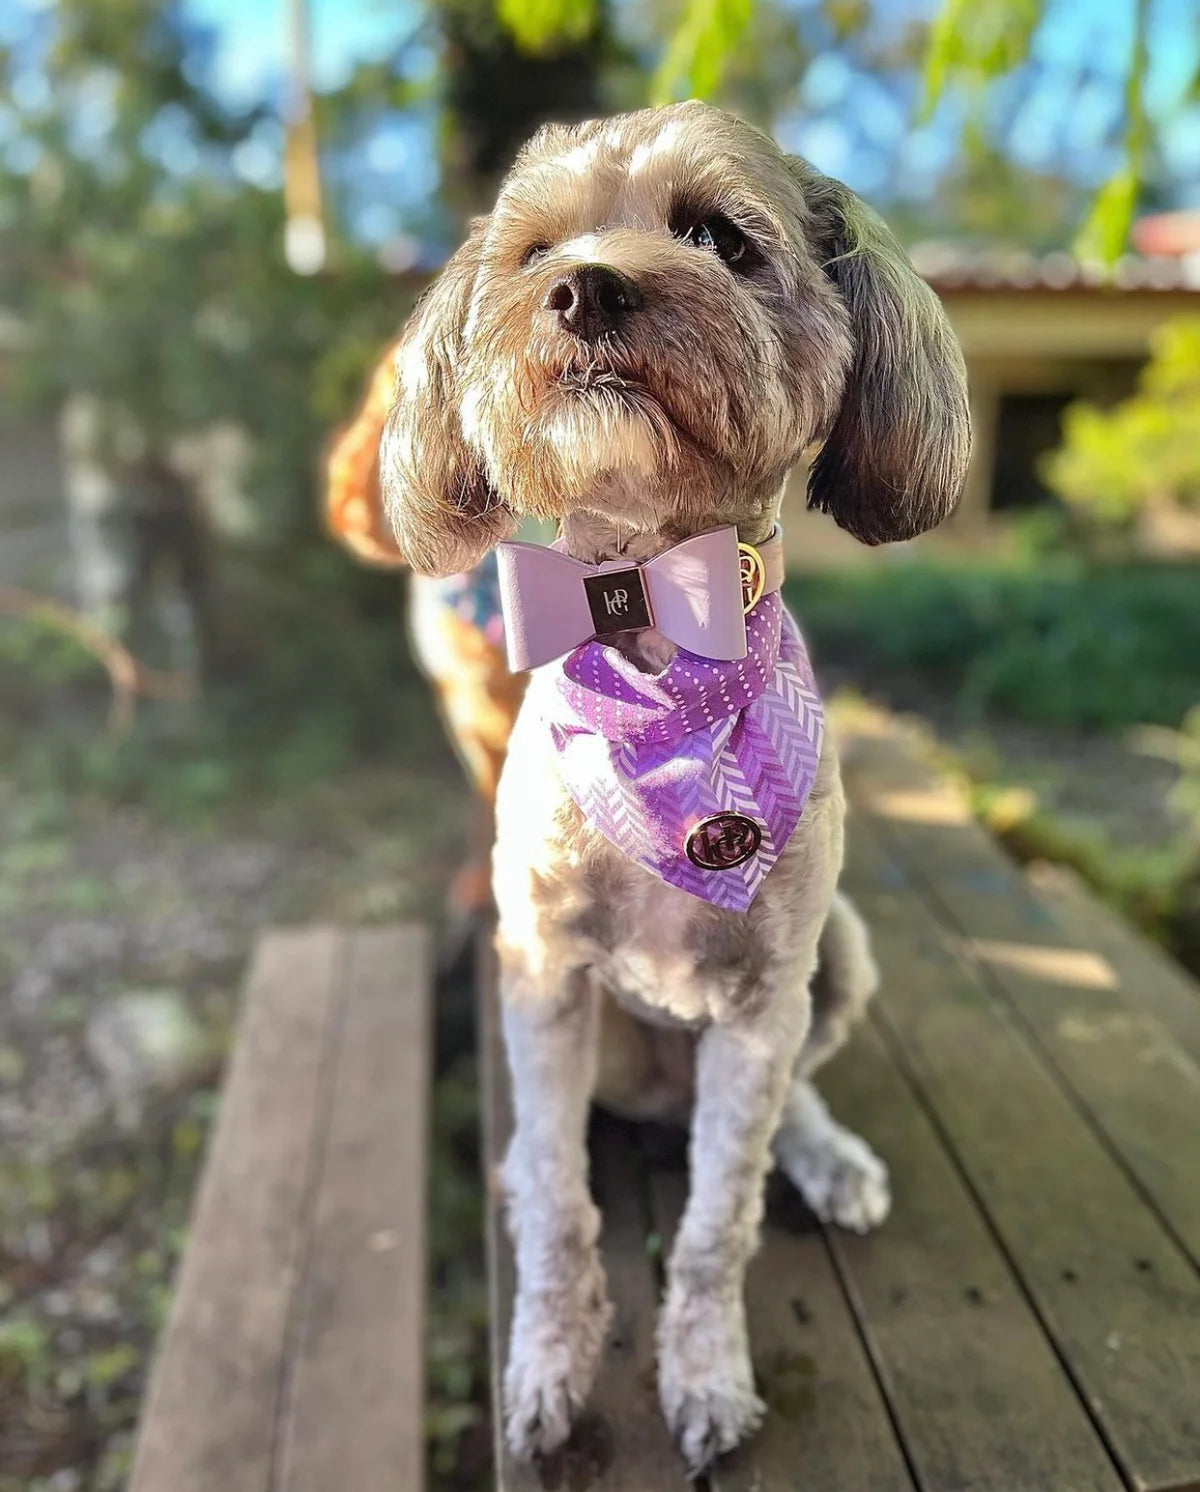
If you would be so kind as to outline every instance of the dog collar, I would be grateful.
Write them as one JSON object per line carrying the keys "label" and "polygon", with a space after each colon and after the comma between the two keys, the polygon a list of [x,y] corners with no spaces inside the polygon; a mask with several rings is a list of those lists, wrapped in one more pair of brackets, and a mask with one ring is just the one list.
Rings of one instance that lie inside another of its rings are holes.
{"label": "dog collar", "polygon": [[635,863],[687,893],[729,910],[747,911],[796,828],[817,775],[823,731],[823,709],[803,639],[777,594],[768,594],[746,616],[747,650],[744,659],[714,662],[681,649],[660,674],[643,674],[620,650],[593,640],[576,649],[560,666],[535,675],[528,700],[553,742],[564,785],[590,825]]}
{"label": "dog collar", "polygon": [[699,658],[730,661],[747,657],[746,615],[763,597],[779,590],[783,579],[782,535],[778,525],[768,539],[756,546],[739,542],[731,524],[686,539],[646,562],[632,565],[620,558],[593,566],[565,554],[558,543],[548,546],[509,541],[496,547],[509,667],[515,673],[547,663],[594,639],[602,641],[618,633],[652,627]]}

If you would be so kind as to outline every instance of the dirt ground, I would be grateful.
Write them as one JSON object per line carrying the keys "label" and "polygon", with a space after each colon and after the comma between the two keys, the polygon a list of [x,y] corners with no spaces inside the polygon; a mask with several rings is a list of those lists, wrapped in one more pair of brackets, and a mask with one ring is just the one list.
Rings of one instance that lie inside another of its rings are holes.
{"label": "dirt ground", "polygon": [[376,768],[317,784],[295,800],[219,813],[203,828],[86,798],[32,799],[0,777],[0,921],[0,1157],[0,1490],[12,1492],[106,1492],[124,1485],[130,1437],[151,1346],[163,1317],[249,949],[263,926],[321,918],[363,922],[440,915],[444,889],[465,843],[467,805],[448,751],[410,771]]}

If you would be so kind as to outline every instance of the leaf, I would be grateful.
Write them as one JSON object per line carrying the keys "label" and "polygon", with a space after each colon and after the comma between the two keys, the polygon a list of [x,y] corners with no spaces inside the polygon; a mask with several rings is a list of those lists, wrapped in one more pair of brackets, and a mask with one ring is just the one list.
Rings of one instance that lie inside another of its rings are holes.
{"label": "leaf", "polygon": [[948,87],[955,81],[975,89],[1019,67],[1028,57],[1031,40],[1042,18],[1043,0],[944,0],[931,26],[922,73],[917,121],[926,122]]}
{"label": "leaf", "polygon": [[1086,218],[1073,243],[1073,254],[1082,261],[1111,266],[1120,256],[1125,246],[1132,221],[1137,192],[1137,178],[1127,161],[1101,188],[1094,198]]}
{"label": "leaf", "polygon": [[920,123],[927,122],[945,91],[955,60],[957,49],[957,37],[967,0],[944,0],[932,24],[922,72],[917,118]]}
{"label": "leaf", "polygon": [[753,15],[755,0],[687,0],[683,15],[651,84],[651,103],[664,104],[686,97],[709,98],[717,90],[728,60],[745,32]]}
{"label": "leaf", "polygon": [[1132,51],[1125,83],[1125,122],[1124,159],[1121,166],[1100,189],[1074,242],[1073,250],[1079,259],[1097,261],[1111,268],[1126,246],[1135,210],[1148,130],[1144,102],[1144,84],[1149,62],[1147,36],[1149,0],[1137,0]]}
{"label": "leaf", "polygon": [[497,16],[521,49],[531,53],[545,52],[564,42],[575,42],[584,38],[593,27],[596,15],[596,0],[497,0]]}

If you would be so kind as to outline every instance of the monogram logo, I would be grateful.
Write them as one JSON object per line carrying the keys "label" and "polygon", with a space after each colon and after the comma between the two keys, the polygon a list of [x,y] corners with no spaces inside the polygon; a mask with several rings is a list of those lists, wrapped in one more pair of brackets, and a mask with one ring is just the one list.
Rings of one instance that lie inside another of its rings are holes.
{"label": "monogram logo", "polygon": [[688,857],[698,868],[709,870],[724,870],[734,868],[751,858],[760,847],[762,836],[760,826],[753,820],[738,813],[720,813],[701,820],[689,833],[685,846]]}
{"label": "monogram logo", "polygon": [[585,576],[583,582],[589,606],[595,636],[601,638],[621,631],[645,628],[653,625],[651,613],[641,571],[637,567]]}
{"label": "monogram logo", "polygon": [[743,610],[746,614],[756,605],[763,593],[766,581],[766,568],[760,553],[753,545],[739,542],[739,571],[742,593]]}

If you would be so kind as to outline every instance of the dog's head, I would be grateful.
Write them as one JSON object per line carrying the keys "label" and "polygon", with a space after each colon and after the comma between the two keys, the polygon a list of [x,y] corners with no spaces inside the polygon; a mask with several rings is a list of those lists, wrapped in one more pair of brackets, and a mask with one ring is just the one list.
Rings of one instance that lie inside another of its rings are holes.
{"label": "dog's head", "polygon": [[773,504],[787,473],[809,446],[820,446],[810,473],[809,501],[867,543],[912,537],[951,512],[963,485],[970,444],[963,359],[940,306],[883,223],[842,185],[823,176],[738,119],[695,102],[541,131],[520,154],[489,218],[481,219],[412,317],[398,354],[398,396],[383,439],[381,468],[389,514],[405,553],[417,569],[441,574],[468,567],[511,530],[517,513],[557,518],[588,509],[633,528],[681,532],[761,514]]}

